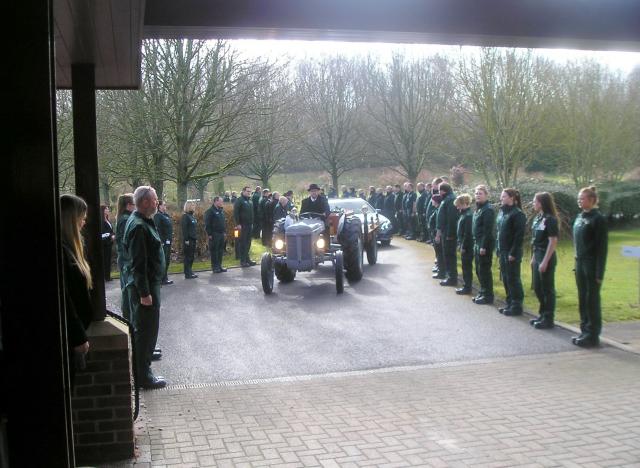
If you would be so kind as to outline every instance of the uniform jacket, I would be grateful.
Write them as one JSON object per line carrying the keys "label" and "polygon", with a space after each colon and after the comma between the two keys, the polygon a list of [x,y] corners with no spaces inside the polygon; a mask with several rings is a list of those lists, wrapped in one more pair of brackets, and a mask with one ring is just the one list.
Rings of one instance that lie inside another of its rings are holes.
{"label": "uniform jacket", "polygon": [[192,240],[197,240],[197,230],[196,232],[197,221],[192,213],[183,213],[181,220],[181,225],[182,237],[183,241]]}
{"label": "uniform jacket", "polygon": [[437,211],[437,229],[441,231],[444,240],[452,240],[456,238],[457,230],[457,222],[458,212],[454,204],[455,196],[453,193],[449,193],[443,199]]}
{"label": "uniform jacket", "polygon": [[68,343],[71,348],[81,345],[87,341],[87,336],[85,331],[89,326],[91,322],[93,314],[92,305],[84,277],[73,260],[72,249],[63,242],[63,263],[65,279],[66,318],[67,322]]}
{"label": "uniform jacket", "polygon": [[123,242],[128,262],[124,265],[123,273],[126,286],[134,285],[140,297],[148,296],[151,291],[151,286],[160,284],[165,272],[165,258],[161,240],[153,220],[144,217],[136,210],[128,219],[125,229]]}
{"label": "uniform jacket", "polygon": [[217,208],[216,206],[212,206],[205,211],[204,216],[205,230],[208,236],[213,236],[214,233],[225,233],[226,229],[225,214],[223,208]]}
{"label": "uniform jacket", "polygon": [[164,213],[159,211],[154,215],[154,221],[156,225],[159,235],[164,244],[171,244],[173,235],[173,222],[171,217],[168,213]]}
{"label": "uniform jacket", "polygon": [[319,195],[314,202],[310,196],[302,200],[301,209],[300,213],[308,212],[321,214],[327,216],[329,215],[330,211],[328,200],[324,196]]}
{"label": "uniform jacket", "polygon": [[583,212],[578,215],[573,225],[573,232],[575,255],[577,259],[590,259],[595,260],[595,274],[596,278],[602,280],[604,276],[608,246],[608,232],[605,218],[597,209],[593,209],[588,212]]}
{"label": "uniform jacket", "polygon": [[488,253],[493,250],[495,243],[495,213],[490,203],[488,201],[481,205],[477,203],[475,212],[473,213],[472,230],[475,247],[478,249],[485,249]]}
{"label": "uniform jacket", "polygon": [[512,206],[502,206],[498,215],[497,222],[497,251],[498,255],[508,255],[513,257],[518,261],[522,259],[523,251],[523,243],[526,224],[526,217],[522,210],[513,204]]}
{"label": "uniform jacket", "polygon": [[243,226],[252,225],[254,220],[254,214],[252,201],[248,197],[240,196],[235,202],[233,211],[234,215],[234,221],[236,225],[241,225]]}
{"label": "uniform jacket", "polygon": [[124,233],[126,225],[128,219],[131,215],[131,212],[125,210],[125,211],[122,215],[118,217],[116,224],[116,238],[117,260],[118,266],[121,270],[124,264],[127,260],[123,242],[124,240]]}
{"label": "uniform jacket", "polygon": [[383,214],[390,220],[392,219],[395,213],[395,195],[391,192],[386,194],[384,198],[383,207]]}
{"label": "uniform jacket", "polygon": [[111,223],[104,219],[102,219],[102,223],[101,236],[102,242],[105,247],[110,246],[112,243],[112,237],[111,237],[114,233]]}
{"label": "uniform jacket", "polygon": [[257,220],[259,217],[259,208],[260,200],[262,197],[260,192],[253,192],[252,197],[251,195],[251,200],[254,213],[254,220]]}
{"label": "uniform jacket", "polygon": [[542,250],[546,250],[548,246],[549,237],[557,237],[559,233],[558,222],[556,218],[550,214],[539,214],[534,219],[532,223],[532,229],[531,244],[534,249]]}
{"label": "uniform jacket", "polygon": [[404,196],[403,197],[403,207],[404,213],[410,216],[411,215],[413,211],[414,203],[416,202],[417,196],[416,192],[412,191],[410,192],[405,192]]}
{"label": "uniform jacket", "polygon": [[398,193],[394,193],[394,208],[396,213],[398,212],[402,212],[403,210],[403,193],[401,192],[396,192]]}
{"label": "uniform jacket", "polygon": [[426,212],[426,205],[428,198],[428,191],[426,190],[422,190],[424,191],[421,191],[417,199],[416,204],[416,211],[419,216],[425,216]]}
{"label": "uniform jacket", "polygon": [[460,212],[457,225],[457,242],[460,249],[465,251],[465,254],[472,254],[474,244],[472,230],[472,219],[473,217],[470,208],[468,208]]}

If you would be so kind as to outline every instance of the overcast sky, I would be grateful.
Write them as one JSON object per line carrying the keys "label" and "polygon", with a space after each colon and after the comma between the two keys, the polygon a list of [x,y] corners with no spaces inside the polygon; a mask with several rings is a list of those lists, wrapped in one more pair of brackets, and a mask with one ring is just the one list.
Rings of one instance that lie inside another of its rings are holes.
{"label": "overcast sky", "polygon": [[[390,56],[393,50],[403,50],[409,55],[424,55],[436,53],[450,54],[458,54],[460,46],[449,46],[422,44],[372,43],[313,41],[261,40],[233,40],[232,43],[241,51],[252,56],[268,56],[275,58],[287,55],[293,58],[303,58],[307,56],[332,55],[336,53],[351,55],[377,55],[383,60]],[[592,51],[557,49],[537,49],[538,53],[556,61],[561,62],[590,58],[606,64],[614,70],[618,70],[625,74],[630,72],[635,66],[640,66],[640,53],[630,52]],[[464,51],[472,51],[477,47],[465,46]]]}

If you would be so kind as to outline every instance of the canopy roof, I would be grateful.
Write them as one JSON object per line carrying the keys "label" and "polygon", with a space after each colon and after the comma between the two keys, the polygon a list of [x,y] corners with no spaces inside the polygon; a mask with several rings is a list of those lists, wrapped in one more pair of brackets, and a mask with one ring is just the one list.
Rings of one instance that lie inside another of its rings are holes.
{"label": "canopy roof", "polygon": [[140,79],[141,38],[237,38],[327,40],[456,44],[525,47],[555,47],[600,50],[625,50],[640,51],[640,2],[624,0],[180,0],[136,0],[55,0],[57,87],[71,87],[71,63],[96,63],[96,87],[101,88],[138,88]]}

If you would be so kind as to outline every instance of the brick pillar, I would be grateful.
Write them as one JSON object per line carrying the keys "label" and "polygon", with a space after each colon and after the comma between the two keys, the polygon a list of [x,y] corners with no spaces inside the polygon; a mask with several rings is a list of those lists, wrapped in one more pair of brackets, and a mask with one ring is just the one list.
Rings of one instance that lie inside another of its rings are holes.
{"label": "brick pillar", "polygon": [[90,350],[87,356],[87,369],[77,373],[72,403],[75,451],[77,462],[83,464],[128,459],[134,457],[133,400],[133,393],[130,338],[125,325],[107,316],[104,321],[92,323],[88,331]]}

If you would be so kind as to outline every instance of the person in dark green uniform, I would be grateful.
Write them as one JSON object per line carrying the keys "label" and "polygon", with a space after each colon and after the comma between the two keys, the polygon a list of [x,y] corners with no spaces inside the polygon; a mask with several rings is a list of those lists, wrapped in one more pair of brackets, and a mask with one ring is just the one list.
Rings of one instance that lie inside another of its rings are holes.
{"label": "person in dark green uniform", "polygon": [[507,306],[503,308],[499,308],[499,312],[507,316],[513,316],[522,315],[523,309],[524,292],[521,279],[521,264],[523,253],[523,243],[526,224],[526,216],[522,211],[519,191],[512,188],[505,188],[500,195],[501,207],[497,220],[497,253],[499,261],[501,276],[505,289]]}
{"label": "person in dark green uniform", "polygon": [[554,327],[554,319],[556,298],[554,277],[557,260],[555,251],[557,245],[559,232],[557,211],[553,197],[549,192],[539,192],[534,195],[533,206],[537,214],[532,222],[532,237],[531,241],[532,249],[531,266],[534,291],[539,302],[538,318],[530,320],[530,324],[537,329],[549,329]]}
{"label": "person in dark green uniform", "polygon": [[573,234],[575,253],[575,268],[580,317],[581,335],[572,338],[575,345],[583,347],[591,347],[598,346],[602,323],[600,290],[604,277],[608,245],[608,232],[605,218],[597,209],[598,195],[595,187],[591,186],[581,189],[578,196],[578,205],[582,211],[577,217],[573,225]]}
{"label": "person in dark green uniform", "polygon": [[475,189],[476,210],[473,215],[472,224],[472,233],[474,241],[474,258],[476,274],[480,286],[478,294],[473,298],[473,302],[479,305],[486,304],[493,304],[494,300],[492,265],[493,254],[495,243],[495,214],[494,210],[489,202],[489,193],[488,188],[484,185],[478,185]]}
{"label": "person in dark green uniform", "polygon": [[135,333],[134,335],[136,352],[135,361],[138,384],[143,388],[152,389],[166,387],[166,379],[153,374],[150,366],[158,335],[161,300],[160,290],[165,268],[165,263],[162,242],[156,228],[153,217],[157,210],[157,194],[151,186],[141,186],[136,189],[133,195],[136,208],[127,221],[124,232],[123,243],[126,254],[126,260],[123,270]]}
{"label": "person in dark green uniform", "polygon": [[163,244],[163,250],[165,257],[165,271],[162,282],[163,285],[169,285],[173,284],[173,281],[168,279],[168,269],[171,257],[171,249],[173,233],[173,221],[166,208],[166,202],[161,199],[158,203],[158,211],[154,216],[154,221]]}
{"label": "person in dark green uniform", "polygon": [[262,190],[260,186],[256,186],[255,190],[251,196],[252,205],[253,211],[253,216],[252,237],[256,239],[260,239],[261,227],[260,213],[259,210],[260,200],[262,196]]}
{"label": "person in dark green uniform", "polygon": [[197,221],[194,215],[195,207],[195,203],[191,201],[187,201],[184,206],[184,212],[181,218],[181,229],[183,244],[184,266],[184,273],[185,279],[193,279],[199,277],[192,270],[197,240],[197,230],[196,232]]}
{"label": "person in dark green uniform", "polygon": [[127,260],[123,242],[124,238],[124,231],[128,219],[135,208],[133,193],[126,193],[119,196],[118,201],[116,223],[116,238],[117,260],[117,264],[120,274],[121,300],[121,309],[123,317],[128,320],[131,320],[130,308],[128,298],[126,294],[126,287],[123,272],[123,268]]}
{"label": "person in dark green uniform", "polygon": [[437,279],[445,279],[445,274],[444,261],[442,258],[442,249],[441,240],[437,236],[437,217],[438,209],[442,200],[442,196],[440,194],[434,193],[431,198],[431,203],[433,207],[432,211],[427,213],[428,217],[427,220],[430,232],[430,236],[433,240],[432,245],[433,246],[436,259],[436,264],[433,270],[432,278]]}
{"label": "person in dark green uniform", "polygon": [[417,184],[418,196],[416,202],[415,209],[417,222],[416,225],[416,239],[420,242],[426,241],[425,227],[426,221],[426,204],[429,200],[429,192],[426,188],[425,184],[421,182]]}
{"label": "person in dark green uniform", "polygon": [[456,289],[456,294],[461,295],[471,294],[472,290],[474,245],[472,231],[472,214],[470,208],[472,201],[472,197],[468,194],[462,194],[455,199],[454,204],[459,212],[457,227],[457,242],[461,257],[461,261],[463,281],[463,287]]}
{"label": "person in dark green uniform", "polygon": [[251,187],[244,187],[240,196],[234,205],[234,221],[236,229],[240,230],[240,236],[238,240],[238,251],[242,267],[248,267],[257,264],[249,258],[249,254],[251,243],[251,238],[253,222],[253,207],[251,199]]}
{"label": "person in dark green uniform", "polygon": [[226,223],[222,197],[216,196],[213,200],[213,205],[205,211],[204,216],[205,230],[208,236],[211,261],[211,265],[213,273],[222,273],[228,271],[221,266],[224,252],[224,243],[226,235]]}
{"label": "person in dark green uniform", "polygon": [[444,183],[439,184],[439,189],[442,200],[437,212],[437,229],[436,238],[442,245],[444,267],[446,278],[439,282],[441,286],[457,286],[458,275],[457,266],[457,255],[456,251],[457,245],[457,219],[458,213],[454,204],[455,196],[451,187],[448,183]]}
{"label": "person in dark green uniform", "polygon": [[403,217],[405,225],[405,240],[415,240],[416,222],[416,204],[417,196],[412,183],[408,182],[404,183],[405,191],[403,199]]}

